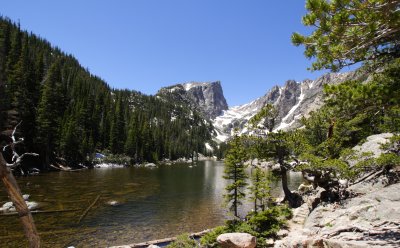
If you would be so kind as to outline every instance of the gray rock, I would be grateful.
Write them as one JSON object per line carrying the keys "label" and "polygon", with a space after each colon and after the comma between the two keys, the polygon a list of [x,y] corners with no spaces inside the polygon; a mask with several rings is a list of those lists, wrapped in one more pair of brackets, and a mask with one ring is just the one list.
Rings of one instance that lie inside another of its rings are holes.
{"label": "gray rock", "polygon": [[221,83],[218,81],[214,82],[193,82],[175,85],[163,88],[158,91],[157,95],[162,97],[167,95],[172,98],[178,102],[184,102],[194,107],[202,113],[205,118],[209,120],[213,119],[217,116],[221,115],[223,111],[228,109],[228,106],[222,90]]}
{"label": "gray rock", "polygon": [[147,168],[152,168],[157,167],[157,165],[153,163],[148,163],[143,166]]}
{"label": "gray rock", "polygon": [[247,233],[226,233],[218,236],[217,239],[218,244],[223,248],[252,248],[256,247],[256,238],[253,236]]}
{"label": "gray rock", "polygon": [[30,195],[29,194],[25,194],[22,196],[25,201],[29,200]]}
{"label": "gray rock", "polygon": [[282,229],[277,232],[277,236],[281,238],[288,236],[289,232],[288,230]]}
{"label": "gray rock", "polygon": [[161,247],[153,244],[151,245],[150,245],[146,248],[159,248]]}
{"label": "gray rock", "polygon": [[11,208],[12,206],[13,208],[13,202],[7,202],[3,204],[2,208],[5,210],[7,210]]}
{"label": "gray rock", "polygon": [[308,117],[311,111],[319,109],[323,104],[323,87],[327,84],[338,84],[347,80],[360,78],[362,75],[357,72],[349,72],[345,73],[329,73],[322,76],[315,80],[305,80],[301,82],[297,82],[293,80],[288,80],[284,86],[274,86],[263,96],[249,103],[239,106],[231,107],[221,115],[216,117],[213,122],[214,126],[218,131],[226,136],[230,136],[234,128],[239,128],[243,134],[250,132],[246,126],[250,118],[260,111],[262,107],[269,103],[274,105],[278,112],[277,122],[276,120],[275,130],[288,130],[300,127],[300,123],[301,117]]}
{"label": "gray rock", "polygon": [[35,202],[31,201],[33,202],[26,201],[27,206],[29,210],[35,210],[39,208],[39,203]]}
{"label": "gray rock", "polygon": [[201,111],[207,119],[213,119],[217,116],[222,115],[223,111],[228,109],[228,106],[222,90],[221,83],[218,81],[214,82],[204,83],[196,83],[196,82],[184,84],[183,85],[186,90],[189,97]]}
{"label": "gray rock", "polygon": [[299,193],[303,194],[308,192],[312,191],[314,187],[313,186],[313,185],[300,184],[300,186],[298,188]]}
{"label": "gray rock", "polygon": [[275,247],[336,247],[340,248],[349,247],[400,247],[400,193],[400,184],[395,184],[384,188],[372,189],[364,195],[350,199],[343,205],[332,204],[320,205],[313,210],[308,217],[302,227],[291,231],[287,237],[280,241],[275,243]]}
{"label": "gray rock", "polygon": [[265,241],[265,245],[268,247],[273,247],[275,242],[274,239],[268,239]]}
{"label": "gray rock", "polygon": [[[369,136],[363,144],[355,146],[353,149],[356,153],[358,155],[362,155],[362,153],[372,153],[372,157],[376,158],[380,156],[383,152],[383,150],[380,145],[387,143],[389,140],[393,135],[392,133],[380,133],[382,134],[378,134]],[[350,165],[354,165],[357,161],[350,161]]]}
{"label": "gray rock", "polygon": [[121,204],[119,202],[114,200],[111,200],[106,203],[111,206],[117,206]]}

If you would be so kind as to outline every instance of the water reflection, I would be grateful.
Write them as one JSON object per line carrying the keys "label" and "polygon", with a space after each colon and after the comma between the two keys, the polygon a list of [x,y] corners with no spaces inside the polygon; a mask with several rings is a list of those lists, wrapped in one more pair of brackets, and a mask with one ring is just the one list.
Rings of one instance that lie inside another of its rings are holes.
{"label": "water reflection", "polygon": [[[68,245],[74,245],[78,247],[88,247],[126,244],[176,235],[183,232],[200,231],[221,224],[226,216],[226,210],[222,207],[224,190],[227,182],[223,178],[223,162],[203,161],[190,168],[187,164],[181,164],[150,169],[144,168],[120,168],[88,170],[76,173],[60,172],[50,173],[37,176],[18,179],[22,192],[31,195],[31,200],[43,203],[42,210],[67,209],[85,209],[101,193],[101,199],[81,223],[76,224],[82,211],[53,214],[37,214],[34,218],[46,247],[64,247]],[[21,227],[16,217],[0,217],[0,241],[1,247],[26,247]],[[301,176],[291,176],[292,187],[297,187],[301,180]],[[274,195],[280,195],[280,182],[275,181]],[[0,192],[0,204],[8,200],[4,192]],[[121,204],[115,206],[109,206],[108,201],[116,201]]]}

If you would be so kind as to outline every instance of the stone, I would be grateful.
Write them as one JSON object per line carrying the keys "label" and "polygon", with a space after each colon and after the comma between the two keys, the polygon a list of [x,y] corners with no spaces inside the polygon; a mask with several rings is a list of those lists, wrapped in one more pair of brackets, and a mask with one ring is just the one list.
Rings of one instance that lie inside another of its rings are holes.
{"label": "stone", "polygon": [[299,193],[304,194],[309,192],[313,190],[314,189],[313,185],[300,184],[300,186],[298,188]]}
{"label": "stone", "polygon": [[268,239],[265,241],[265,245],[268,247],[273,247],[275,242],[274,239]]}
{"label": "stone", "polygon": [[157,167],[157,165],[153,163],[148,163],[143,166],[147,168],[152,168]]}
{"label": "stone", "polygon": [[288,230],[282,229],[277,232],[277,236],[281,238],[288,236],[289,232]]}
{"label": "stone", "polygon": [[256,238],[253,236],[247,233],[226,233],[218,236],[217,239],[218,244],[223,248],[255,248],[256,246]]}
{"label": "stone", "polygon": [[39,203],[35,202],[31,201],[33,202],[26,201],[27,206],[29,210],[35,210],[39,208]]}
{"label": "stone", "polygon": [[29,200],[30,195],[29,194],[25,194],[22,196],[25,201]]}
{"label": "stone", "polygon": [[13,203],[11,202],[7,202],[3,204],[2,208],[5,210],[7,210],[13,207]]}
{"label": "stone", "polygon": [[121,204],[117,201],[113,200],[109,201],[106,203],[111,206],[116,206]]}
{"label": "stone", "polygon": [[161,247],[153,244],[151,245],[150,245],[146,248],[159,248]]}
{"label": "stone", "polygon": [[322,200],[323,199],[323,195],[326,194],[326,190],[324,188],[318,187],[316,189],[316,193],[313,195],[307,198],[306,202],[308,205],[310,209],[315,209]]}

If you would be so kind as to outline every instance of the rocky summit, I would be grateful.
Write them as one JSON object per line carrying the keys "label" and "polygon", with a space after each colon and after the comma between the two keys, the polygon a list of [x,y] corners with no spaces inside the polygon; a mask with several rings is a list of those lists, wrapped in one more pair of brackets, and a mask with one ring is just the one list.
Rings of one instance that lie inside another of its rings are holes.
{"label": "rocky summit", "polygon": [[202,113],[204,118],[209,120],[213,119],[222,114],[226,110],[228,109],[228,105],[224,96],[221,84],[218,80],[214,82],[193,82],[187,83],[177,84],[167,87],[161,88],[157,94],[158,96],[167,95],[171,96],[178,102],[182,101],[188,103]]}
{"label": "rocky summit", "polygon": [[275,130],[288,130],[294,128],[300,127],[300,120],[303,116],[307,117],[311,111],[316,110],[322,106],[323,102],[323,86],[327,84],[337,84],[350,79],[361,78],[360,74],[356,72],[350,72],[346,73],[329,73],[322,76],[315,80],[305,80],[301,82],[297,82],[293,80],[289,80],[282,86],[274,86],[263,96],[249,103],[243,105],[231,107],[213,120],[214,127],[216,128],[217,135],[216,139],[220,141],[225,141],[231,136],[233,129],[238,128],[242,134],[249,132],[247,124],[249,120],[263,108],[266,104],[270,103],[274,105],[278,111],[278,115],[275,127]]}
{"label": "rocky summit", "polygon": [[223,113],[223,111],[228,109],[228,105],[224,96],[220,81],[215,81],[217,82],[197,83],[195,82],[182,84],[191,100],[199,107],[200,111],[204,114],[207,119],[213,119]]}

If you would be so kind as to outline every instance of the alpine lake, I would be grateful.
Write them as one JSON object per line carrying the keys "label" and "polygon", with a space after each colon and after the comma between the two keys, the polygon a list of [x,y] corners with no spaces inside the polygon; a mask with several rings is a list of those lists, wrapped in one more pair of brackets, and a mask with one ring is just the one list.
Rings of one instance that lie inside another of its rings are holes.
{"label": "alpine lake", "polygon": [[[227,180],[223,179],[224,162],[210,161],[201,161],[194,165],[185,164],[162,165],[155,168],[130,167],[118,168],[102,168],[86,170],[75,172],[53,172],[40,174],[35,176],[21,177],[16,178],[23,194],[30,194],[29,201],[39,202],[39,210],[49,212],[39,213],[33,215],[37,227],[44,247],[103,247],[128,244],[176,236],[182,233],[188,233],[197,232],[223,224],[225,219],[230,217],[224,204],[224,189],[227,184]],[[0,219],[0,247],[27,247],[27,243],[19,220],[17,215],[6,216],[2,215]],[[291,190],[296,189],[302,181],[301,174],[291,173],[289,179]],[[278,197],[281,193],[280,181],[276,179],[271,183],[273,196]],[[9,201],[3,187],[0,193],[0,205]],[[251,208],[251,203],[246,201],[241,210],[243,217]],[[79,222],[83,214],[98,197],[94,206],[88,211],[86,216]]]}

